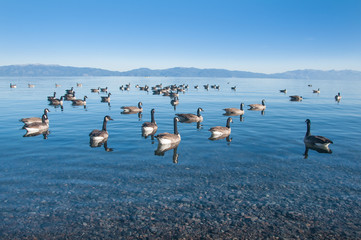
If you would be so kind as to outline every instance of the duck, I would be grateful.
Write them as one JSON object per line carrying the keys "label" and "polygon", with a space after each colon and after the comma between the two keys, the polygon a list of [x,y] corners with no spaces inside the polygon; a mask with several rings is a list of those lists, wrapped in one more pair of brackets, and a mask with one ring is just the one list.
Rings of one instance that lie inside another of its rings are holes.
{"label": "duck", "polygon": [[241,103],[240,105],[240,109],[234,108],[227,108],[223,109],[226,113],[227,114],[232,114],[243,115],[244,113],[244,108],[243,110],[244,104],[245,103]]}
{"label": "duck", "polygon": [[320,93],[320,88],[316,89],[318,90],[313,90],[313,93]]}
{"label": "duck", "polygon": [[50,101],[50,105],[63,105],[63,102],[64,96],[60,96],[62,97],[59,99],[54,99],[56,98],[49,100]]}
{"label": "duck", "polygon": [[100,91],[100,87],[93,89],[91,89],[91,92],[99,92]]}
{"label": "duck", "polygon": [[57,88],[61,87],[61,85],[56,83],[55,84],[55,88]]}
{"label": "duck", "polygon": [[307,129],[307,131],[304,138],[304,143],[310,145],[315,146],[321,148],[328,148],[329,144],[334,144],[332,143],[334,142],[327,138],[322,136],[317,136],[313,135],[312,136],[310,131],[311,121],[308,119],[306,119]]}
{"label": "duck", "polygon": [[16,84],[11,84],[10,82],[10,88],[16,88],[17,87]]}
{"label": "duck", "polygon": [[155,110],[154,107],[151,111],[151,122],[144,122],[142,125],[142,130],[143,136],[147,136],[153,134],[157,131],[158,127],[154,117]]}
{"label": "duck", "polygon": [[49,127],[49,122],[48,118],[46,114],[43,114],[42,117],[42,121],[40,122],[34,122],[29,124],[25,124],[23,127],[23,129],[26,129],[28,133],[40,132],[47,131]]}
{"label": "duck", "polygon": [[108,102],[109,104],[110,100],[110,97],[111,93],[108,93],[108,96],[101,96],[101,102]]}
{"label": "duck", "polygon": [[185,114],[176,114],[177,116],[180,120],[180,122],[202,122],[203,120],[203,116],[201,116],[200,112],[203,111],[204,111],[200,106],[197,110],[197,115],[189,113]]}
{"label": "duck", "polygon": [[86,105],[86,102],[87,96],[84,96],[83,100],[79,99],[72,100],[72,105]]}
{"label": "duck", "polygon": [[55,93],[54,91],[53,96],[49,96],[47,97],[48,101],[53,100],[51,99],[55,99],[56,95],[56,91]]}
{"label": "duck", "polygon": [[177,117],[174,117],[174,132],[173,134],[165,132],[166,133],[161,133],[154,137],[158,139],[159,144],[168,145],[172,144],[176,144],[180,142],[181,141],[181,137],[178,131],[177,124],[178,120],[179,121],[181,120]]}
{"label": "duck", "polygon": [[265,110],[266,108],[265,101],[263,98],[262,103],[263,104],[253,104],[247,105],[250,107],[249,110]]}
{"label": "duck", "polygon": [[303,99],[303,97],[298,95],[291,95],[293,96],[288,96],[290,97],[290,101],[302,101]]}
{"label": "duck", "polygon": [[82,87],[82,83],[77,83],[77,87]]}
{"label": "duck", "polygon": [[218,126],[210,128],[209,131],[210,131],[212,135],[211,135],[210,139],[219,139],[221,136],[222,138],[230,135],[231,131],[230,123],[233,122],[232,118],[230,117],[227,118],[226,127]]}
{"label": "duck", "polygon": [[234,87],[231,87],[231,90],[236,90],[236,86],[232,86]]}
{"label": "duck", "polygon": [[[42,118],[36,117],[32,117],[28,118],[23,118],[19,120],[24,123],[26,125],[28,125],[34,123],[40,123],[42,122]],[[47,113],[51,111],[47,108],[45,108],[44,111],[44,115],[47,115],[45,116],[48,117]],[[47,123],[49,122],[48,118],[47,118],[46,117],[46,121]]]}
{"label": "duck", "polygon": [[282,92],[280,93],[287,93],[287,89],[283,89],[278,91]]}
{"label": "duck", "polygon": [[28,88],[34,88],[36,86],[33,84],[28,84]]}
{"label": "duck", "polygon": [[340,91],[335,97],[336,102],[337,101],[340,101],[342,97],[340,94]]}
{"label": "duck", "polygon": [[142,102],[139,102],[138,105],[138,107],[134,106],[122,106],[121,109],[123,109],[123,113],[136,113],[141,112],[143,111],[142,106]]}
{"label": "duck", "polygon": [[107,124],[107,122],[110,120],[114,120],[108,115],[107,114],[104,118],[103,123],[102,130],[100,130],[96,129],[92,131],[89,135],[91,140],[96,141],[102,141],[107,139],[109,135],[106,128]]}

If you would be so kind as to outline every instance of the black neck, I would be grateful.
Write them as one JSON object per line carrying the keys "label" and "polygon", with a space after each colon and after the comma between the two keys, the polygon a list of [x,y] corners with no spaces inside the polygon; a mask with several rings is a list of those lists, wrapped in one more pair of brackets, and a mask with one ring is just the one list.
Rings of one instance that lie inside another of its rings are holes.
{"label": "black neck", "polygon": [[104,131],[108,131],[106,129],[107,122],[107,120],[108,119],[104,118],[102,130]]}
{"label": "black neck", "polygon": [[177,124],[177,120],[178,119],[174,118],[174,134],[180,134],[178,133]]}
{"label": "black neck", "polygon": [[310,136],[311,135],[310,130],[310,122],[307,122],[307,129],[306,136]]}
{"label": "black neck", "polygon": [[226,127],[229,128],[230,128],[230,124],[231,118],[228,118],[227,121]]}
{"label": "black neck", "polygon": [[197,112],[197,116],[200,117],[201,116],[200,112],[200,108],[198,108]]}
{"label": "black neck", "polygon": [[154,115],[154,111],[152,111],[151,114],[151,122],[154,123],[155,123]]}
{"label": "black neck", "polygon": [[243,110],[243,104],[240,105],[240,110]]}

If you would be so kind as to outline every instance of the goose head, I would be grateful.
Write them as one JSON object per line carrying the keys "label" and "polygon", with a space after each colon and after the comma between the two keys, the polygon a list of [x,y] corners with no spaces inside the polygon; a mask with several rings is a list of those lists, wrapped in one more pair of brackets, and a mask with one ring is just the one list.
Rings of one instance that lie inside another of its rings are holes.
{"label": "goose head", "polygon": [[141,110],[142,106],[142,102],[139,102],[138,104],[138,108],[140,108]]}

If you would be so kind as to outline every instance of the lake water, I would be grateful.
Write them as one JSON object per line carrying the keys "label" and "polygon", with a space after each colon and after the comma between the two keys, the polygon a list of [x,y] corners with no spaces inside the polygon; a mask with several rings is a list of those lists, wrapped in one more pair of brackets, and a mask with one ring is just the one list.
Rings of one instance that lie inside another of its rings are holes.
{"label": "lake water", "polygon": [[[37,238],[41,239],[158,238],[298,238],[361,239],[361,234],[361,149],[361,112],[361,82],[344,79],[337,81],[322,80],[209,78],[79,77],[59,78],[11,78],[1,77],[0,81],[1,133],[0,188],[0,239]],[[173,118],[176,113],[196,113],[198,106],[204,109],[202,126],[198,129],[196,123],[177,123],[182,140],[178,147],[156,156],[158,141],[142,137],[140,124],[150,120],[150,110],[155,107],[155,119],[158,125],[158,133],[173,132]],[[226,125],[227,116],[223,116],[222,108],[239,107],[241,101],[245,104],[261,103],[262,98],[266,100],[267,109],[264,113],[246,110],[243,118],[233,115],[231,142],[225,139],[210,141],[209,127]],[[23,137],[26,132],[18,120],[24,117],[41,117],[44,108],[49,108],[50,127],[48,136]],[[179,93],[180,104],[174,110],[170,98],[138,90],[136,84],[153,86],[160,83],[164,86],[174,84],[189,84],[189,89],[184,93]],[[303,140],[306,130],[306,118],[311,119],[311,133],[329,138],[335,143],[330,145],[333,154],[320,153],[310,149],[306,159]],[[55,91],[59,97],[73,86],[78,99],[87,94],[87,107],[75,107],[65,100],[63,110],[48,105],[47,97]],[[106,146],[91,148],[88,134],[94,129],[101,129],[104,115],[110,115],[114,120],[108,123],[109,138]],[[143,113],[140,120],[137,114],[121,114],[121,106],[137,105],[140,100],[143,104]],[[112,94],[110,105],[99,102],[104,93],[91,93],[90,88],[107,87]],[[290,102],[288,95],[303,95],[303,102]],[[204,89],[203,84],[219,84],[221,89]],[[119,86],[131,83],[130,91],[120,91]],[[344,98],[337,103],[334,97],[339,91]],[[18,84],[16,89],[9,88],[10,83]],[[322,91],[318,95],[311,91],[318,88]],[[285,94],[278,91],[285,88],[289,91]],[[28,88],[28,83],[35,84],[35,88]],[[76,83],[82,83],[83,87],[76,87]],[[55,83],[62,84],[56,89]],[[230,89],[237,85],[236,91]]]}

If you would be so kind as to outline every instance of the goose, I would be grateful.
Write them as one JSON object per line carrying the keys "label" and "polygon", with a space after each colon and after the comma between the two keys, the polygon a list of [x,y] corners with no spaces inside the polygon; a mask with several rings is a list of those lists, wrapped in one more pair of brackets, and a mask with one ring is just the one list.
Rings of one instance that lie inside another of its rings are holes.
{"label": "goose", "polygon": [[66,94],[73,94],[74,92],[73,88],[74,89],[72,86],[71,89],[65,90],[66,92]]}
{"label": "goose", "polygon": [[102,130],[98,130],[96,129],[92,131],[89,135],[91,140],[96,141],[100,141],[105,140],[107,139],[109,135],[106,128],[107,122],[110,120],[114,120],[108,115],[107,115],[104,117]]}
{"label": "goose", "polygon": [[48,130],[49,125],[49,121],[47,116],[48,115],[44,114],[42,116],[42,121],[40,122],[36,122],[28,124],[25,124],[23,127],[23,129],[26,129],[28,133],[38,132],[42,132]]}
{"label": "goose", "polygon": [[107,92],[108,91],[108,87],[104,88],[100,88],[100,91],[103,92]]}
{"label": "goose", "polygon": [[54,91],[53,96],[49,96],[47,97],[48,101],[52,101],[50,100],[55,99],[56,95],[56,91],[55,93]]}
{"label": "goose", "polygon": [[229,117],[227,119],[226,127],[218,126],[210,128],[209,131],[210,131],[212,135],[211,135],[210,139],[217,139],[221,137],[225,137],[230,135],[231,131],[230,123],[234,121],[231,119],[233,118]]}
{"label": "goose", "polygon": [[108,93],[108,96],[101,96],[101,102],[108,102],[109,104],[110,100],[110,97],[111,93]]}
{"label": "goose", "polygon": [[28,84],[28,88],[34,88],[36,86],[33,84]]}
{"label": "goose", "polygon": [[72,92],[74,93],[64,95],[64,99],[68,101],[76,100],[75,93],[75,91]]}
{"label": "goose", "polygon": [[[42,118],[35,117],[32,117],[28,118],[23,118],[19,120],[24,123],[26,125],[28,125],[34,123],[40,123],[42,122]],[[47,114],[47,113],[51,111],[47,108],[45,108],[44,111],[44,115],[47,115],[45,116],[48,117]],[[47,124],[49,122],[48,118],[47,118],[46,119]]]}
{"label": "goose", "polygon": [[172,106],[175,106],[179,104],[179,99],[180,98],[176,97],[175,98],[170,101],[172,102],[170,102]]}
{"label": "goose", "polygon": [[262,103],[263,104],[253,104],[247,105],[250,107],[249,110],[265,110],[266,108],[265,101],[263,98]]}
{"label": "goose", "polygon": [[340,101],[342,97],[339,92],[335,97],[336,102],[337,101]]}
{"label": "goose", "polygon": [[11,84],[10,82],[10,88],[16,88],[17,87],[16,84]]}
{"label": "goose", "polygon": [[202,111],[204,111],[200,106],[197,110],[197,115],[189,113],[187,114],[176,114],[179,118],[181,123],[182,122],[202,122],[203,120],[203,118],[200,113]]}
{"label": "goose", "polygon": [[232,114],[243,115],[244,113],[243,106],[244,108],[244,103],[241,103],[240,105],[240,109],[234,108],[227,108],[223,109],[226,113],[227,114]]}
{"label": "goose", "polygon": [[155,110],[154,107],[151,111],[151,122],[144,122],[142,125],[142,130],[143,136],[147,136],[153,134],[157,131],[158,127],[156,122],[155,121],[154,116]]}
{"label": "goose", "polygon": [[60,96],[62,97],[59,99],[51,99],[50,101],[50,105],[63,105],[63,102],[64,96]]}
{"label": "goose", "polygon": [[177,123],[179,120],[179,118],[178,117],[174,117],[174,132],[173,134],[169,133],[162,133],[155,136],[158,140],[159,144],[163,144],[166,145],[179,143],[181,141],[181,137],[178,131],[177,127]]}
{"label": "goose", "polygon": [[138,107],[134,106],[122,106],[121,109],[123,109],[123,113],[136,113],[141,112],[143,111],[142,106],[142,102],[139,102],[138,105]]}
{"label": "goose", "polygon": [[312,87],[312,84],[308,84],[308,87]]}
{"label": "goose", "polygon": [[195,89],[199,89],[199,86],[197,85],[194,86]]}
{"label": "goose", "polygon": [[100,87],[93,89],[91,89],[91,92],[99,92],[100,91]]}
{"label": "goose", "polygon": [[280,93],[287,93],[287,89],[283,89],[278,91],[282,92]]}
{"label": "goose", "polygon": [[316,89],[318,90],[313,90],[313,93],[320,93],[320,88]]}
{"label": "goose", "polygon": [[291,95],[293,96],[288,96],[290,97],[290,101],[302,101],[303,99],[303,97],[298,95]]}
{"label": "goose", "polygon": [[306,119],[307,129],[307,131],[304,138],[304,143],[310,145],[315,146],[321,148],[328,148],[328,145],[333,143],[330,139],[326,138],[327,137],[311,135],[310,131],[311,121],[308,119]]}
{"label": "goose", "polygon": [[230,88],[233,90],[236,90],[236,86],[234,86]]}
{"label": "goose", "polygon": [[85,95],[83,100],[79,99],[72,100],[72,105],[86,105],[86,103],[87,95],[86,97]]}

